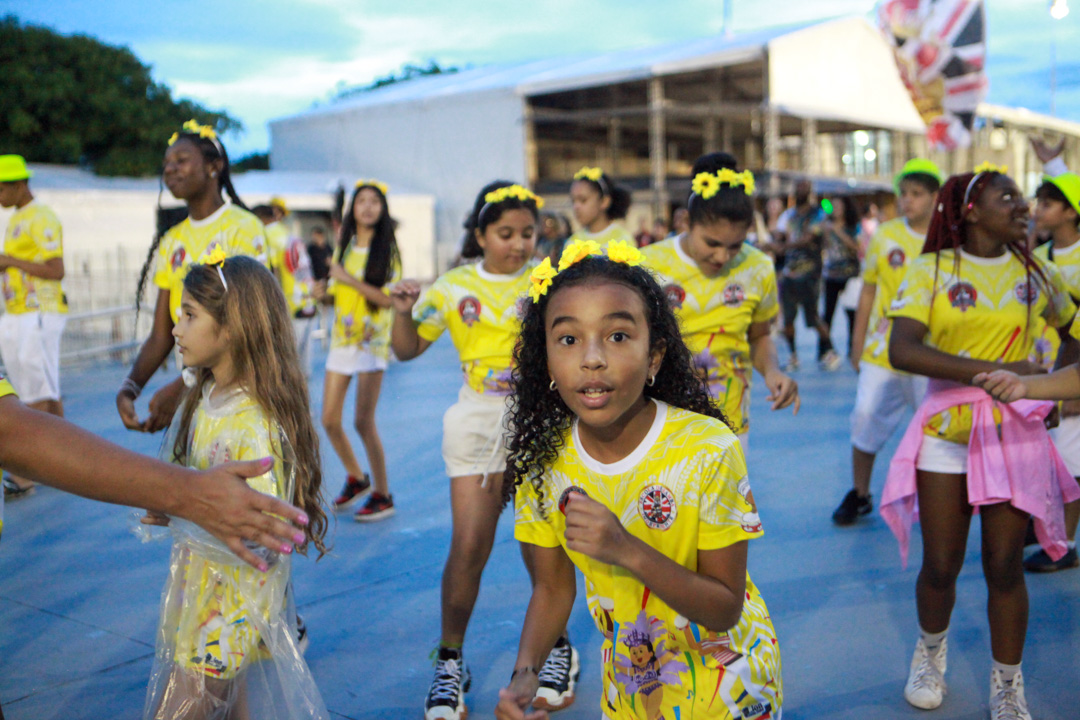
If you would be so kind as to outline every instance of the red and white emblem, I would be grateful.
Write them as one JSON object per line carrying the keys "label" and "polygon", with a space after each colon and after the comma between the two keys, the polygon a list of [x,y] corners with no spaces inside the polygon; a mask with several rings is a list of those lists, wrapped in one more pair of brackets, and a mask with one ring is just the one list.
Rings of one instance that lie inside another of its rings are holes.
{"label": "red and white emblem", "polygon": [[180,245],[173,253],[170,258],[170,265],[173,271],[177,270],[182,266],[186,256],[186,251],[184,247]]}
{"label": "red and white emblem", "polygon": [[976,305],[978,294],[977,290],[971,284],[964,282],[958,282],[949,289],[948,294],[949,299],[952,306],[959,309],[963,312]]}
{"label": "red and white emblem", "polygon": [[1025,281],[1020,281],[1014,288],[1015,295],[1018,301],[1026,305],[1034,305],[1038,300],[1040,291],[1036,284]]}
{"label": "red and white emblem", "polygon": [[742,286],[737,283],[731,283],[724,288],[722,296],[724,304],[729,307],[735,307],[740,305],[745,299],[745,292]]}
{"label": "red and white emblem", "polygon": [[680,286],[676,284],[669,284],[663,288],[665,295],[670,306],[674,309],[680,308],[685,299],[686,295],[685,290]]}
{"label": "red and white emblem", "polygon": [[587,492],[582,488],[575,486],[569,486],[561,494],[558,501],[558,508],[565,516],[566,510],[566,506],[569,500],[570,495],[575,493],[583,496],[588,497]]}
{"label": "red and white emblem", "polygon": [[479,320],[482,308],[480,301],[475,297],[471,296],[467,296],[460,301],[458,308],[459,314],[465,324],[470,327]]}
{"label": "red and white emblem", "polygon": [[646,487],[640,495],[638,505],[639,512],[647,526],[653,529],[665,530],[671,527],[676,517],[677,509],[675,498],[671,491],[662,485],[657,484]]}
{"label": "red and white emblem", "polygon": [[906,253],[901,249],[895,248],[888,253],[888,263],[891,268],[896,269],[903,267],[906,261]]}

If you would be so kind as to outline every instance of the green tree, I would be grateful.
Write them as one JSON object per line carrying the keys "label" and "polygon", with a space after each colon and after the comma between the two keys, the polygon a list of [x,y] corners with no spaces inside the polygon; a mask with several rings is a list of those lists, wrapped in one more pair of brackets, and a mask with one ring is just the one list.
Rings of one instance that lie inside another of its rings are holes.
{"label": "green tree", "polygon": [[412,63],[405,63],[400,70],[378,78],[369,84],[358,87],[346,87],[344,81],[340,81],[330,97],[332,102],[375,90],[392,85],[434,75],[458,73],[461,69],[455,66],[442,67],[433,59],[425,66]]}
{"label": "green tree", "polygon": [[188,99],[173,100],[169,87],[153,81],[150,70],[127,48],[110,46],[85,35],[64,36],[46,27],[24,24],[11,14],[0,21],[0,152],[23,154],[31,162],[82,164],[103,175],[152,175],[159,172],[166,139],[188,119],[195,118],[221,132],[242,129],[240,123],[223,112],[213,112]]}

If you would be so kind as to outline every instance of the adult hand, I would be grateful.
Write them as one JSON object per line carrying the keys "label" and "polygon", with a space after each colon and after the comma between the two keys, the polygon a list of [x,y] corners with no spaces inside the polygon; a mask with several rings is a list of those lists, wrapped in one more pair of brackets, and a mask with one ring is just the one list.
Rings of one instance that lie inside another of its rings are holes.
{"label": "adult hand", "polygon": [[1036,155],[1043,165],[1061,155],[1064,149],[1065,143],[1065,139],[1063,136],[1055,146],[1050,146],[1040,137],[1032,135],[1028,137]]}
{"label": "adult hand", "polygon": [[1002,368],[1022,376],[1026,376],[1044,374],[1048,373],[1047,369],[1040,364],[1027,360],[1022,360],[1003,364]]}
{"label": "adult hand", "polygon": [[515,676],[508,687],[501,689],[499,693],[499,701],[495,710],[495,716],[497,720],[543,720],[549,717],[547,711],[534,711],[526,714],[525,710],[531,703],[539,686],[538,678],[534,672],[523,671]]}
{"label": "adult hand", "polygon": [[973,377],[972,384],[983,389],[997,400],[1004,402],[1011,402],[1026,397],[1027,388],[1020,376],[1016,373],[1008,370],[997,370],[989,373],[979,373]]}
{"label": "adult hand", "polygon": [[772,410],[779,410],[794,405],[793,415],[797,415],[801,405],[801,399],[799,395],[797,382],[792,378],[779,370],[775,370],[765,377],[765,382],[770,392],[766,399],[772,403]]}
{"label": "adult hand", "polygon": [[1080,400],[1066,400],[1061,403],[1061,417],[1064,418],[1080,416]]}
{"label": "adult hand", "polygon": [[403,280],[396,283],[389,288],[390,297],[392,306],[397,313],[402,314],[409,313],[419,298],[421,290],[420,285],[416,280]]}
{"label": "adult hand", "polygon": [[143,424],[142,428],[145,432],[154,433],[168,426],[181,400],[184,389],[182,379],[179,378],[159,389],[152,397],[149,404],[149,417]]}
{"label": "adult hand", "polygon": [[603,505],[580,493],[574,492],[569,495],[566,507],[566,527],[565,534],[568,549],[578,552],[604,563],[622,566],[625,554],[630,548],[632,537],[621,524],[616,516]]}
{"label": "adult hand", "polygon": [[138,417],[135,407],[135,398],[131,392],[127,390],[121,390],[116,397],[116,406],[123,424],[128,430],[143,431],[143,423]]}
{"label": "adult hand", "polygon": [[303,511],[285,502],[251,489],[243,479],[259,476],[267,472],[274,462],[270,457],[262,460],[226,463],[202,472],[193,473],[189,482],[184,484],[180,504],[174,514],[197,524],[224,543],[240,558],[257,569],[266,571],[267,565],[245,546],[245,541],[256,543],[276,552],[291,553],[295,545],[304,543],[306,535],[295,526],[306,526],[309,520]]}

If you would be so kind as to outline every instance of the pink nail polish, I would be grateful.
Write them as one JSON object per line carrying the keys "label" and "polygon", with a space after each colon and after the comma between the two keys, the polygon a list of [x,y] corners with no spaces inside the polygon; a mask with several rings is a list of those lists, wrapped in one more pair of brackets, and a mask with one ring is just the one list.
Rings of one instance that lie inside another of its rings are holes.
{"label": "pink nail polish", "polygon": [[301,532],[297,532],[293,537],[294,543],[303,543],[306,536]]}
{"label": "pink nail polish", "polygon": [[265,572],[268,570],[268,566],[264,563],[259,565],[258,569],[263,572]]}
{"label": "pink nail polish", "polygon": [[292,551],[292,546],[288,544],[283,544],[281,547],[281,552],[285,554],[290,554]]}
{"label": "pink nail polish", "polygon": [[309,517],[305,514],[301,513],[297,518],[298,523],[305,526],[309,524]]}

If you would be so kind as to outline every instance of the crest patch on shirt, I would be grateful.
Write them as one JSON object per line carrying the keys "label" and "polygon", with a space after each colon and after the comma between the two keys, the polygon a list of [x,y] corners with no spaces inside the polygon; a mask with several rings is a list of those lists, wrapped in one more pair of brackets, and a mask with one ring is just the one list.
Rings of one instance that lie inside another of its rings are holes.
{"label": "crest patch on shirt", "polygon": [[1039,289],[1037,285],[1026,280],[1018,282],[1014,289],[1015,295],[1019,302],[1028,305],[1032,305],[1037,302],[1039,295]]}
{"label": "crest patch on shirt", "polygon": [[646,525],[653,529],[666,530],[671,527],[676,517],[677,507],[674,496],[671,491],[662,485],[657,484],[646,487],[642,492],[639,498],[638,505],[639,512]]}
{"label": "crest patch on shirt", "polygon": [[184,247],[180,245],[173,253],[170,258],[170,265],[172,270],[175,271],[181,267],[186,257],[186,251]]}
{"label": "crest patch on shirt", "polygon": [[733,307],[739,306],[745,299],[746,295],[742,286],[737,283],[730,283],[723,289],[723,301],[726,306]]}
{"label": "crest patch on shirt", "polygon": [[686,294],[685,290],[677,284],[670,284],[662,288],[669,304],[673,308],[680,308],[685,300]]}
{"label": "crest patch on shirt", "polygon": [[904,266],[906,259],[906,254],[901,248],[895,248],[889,252],[887,258],[889,266],[894,269],[898,269]]}
{"label": "crest patch on shirt", "polygon": [[975,306],[978,295],[977,291],[971,284],[964,282],[958,282],[949,289],[948,296],[952,306],[959,309],[963,312],[967,309]]}
{"label": "crest patch on shirt", "polygon": [[467,296],[461,300],[458,306],[458,312],[463,322],[469,327],[479,320],[482,308],[480,301],[475,296]]}
{"label": "crest patch on shirt", "polygon": [[561,494],[558,501],[558,508],[565,516],[566,510],[566,506],[571,495],[575,493],[588,497],[588,493],[583,489],[577,486],[569,486]]}

